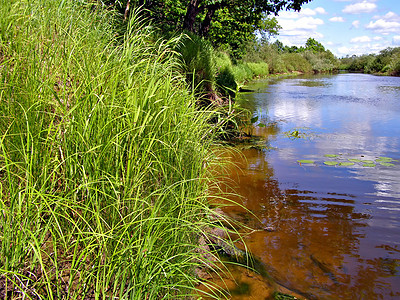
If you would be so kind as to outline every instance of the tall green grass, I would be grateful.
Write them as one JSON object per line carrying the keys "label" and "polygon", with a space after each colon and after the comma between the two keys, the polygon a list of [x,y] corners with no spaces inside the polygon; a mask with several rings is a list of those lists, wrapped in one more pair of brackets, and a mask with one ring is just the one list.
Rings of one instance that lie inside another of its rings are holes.
{"label": "tall green grass", "polygon": [[210,42],[199,36],[188,32],[182,43],[179,45],[178,50],[182,58],[188,82],[193,85],[193,90],[204,93],[212,92],[214,89],[215,75],[216,71],[214,54],[214,50]]}
{"label": "tall green grass", "polygon": [[113,24],[114,15],[95,6],[85,7],[78,1],[0,0],[0,272],[1,297],[8,299],[178,299],[193,294],[199,280],[195,275],[195,268],[204,264],[213,265],[198,249],[198,239],[209,227],[218,226],[205,216],[212,213],[207,202],[213,180],[209,169],[216,161],[210,149],[213,130],[207,122],[208,112],[195,110],[195,97],[187,90],[185,79],[176,71],[181,68],[174,50],[177,41],[152,41],[151,31],[136,18],[132,18],[123,37],[116,36]]}

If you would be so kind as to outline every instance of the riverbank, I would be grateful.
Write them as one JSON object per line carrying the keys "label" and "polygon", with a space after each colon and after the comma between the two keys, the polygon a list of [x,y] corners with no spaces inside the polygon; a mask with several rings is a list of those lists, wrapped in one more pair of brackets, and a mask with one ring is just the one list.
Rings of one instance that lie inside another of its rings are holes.
{"label": "riverbank", "polygon": [[[77,1],[38,1],[1,1],[0,10],[0,170],[0,299],[12,299],[23,296],[32,299],[102,299],[113,297],[132,299],[185,298],[195,294],[199,279],[195,272],[196,268],[206,265],[212,268],[216,265],[214,251],[208,251],[209,256],[199,253],[199,237],[207,234],[206,229],[220,226],[205,216],[214,214],[208,205],[209,189],[218,182],[209,168],[220,163],[211,150],[218,127],[209,121],[214,112],[196,109],[197,100],[180,71],[181,65],[175,50],[180,40],[154,41],[151,29],[135,17],[124,23],[118,23],[113,12],[92,4],[88,7]],[[115,30],[126,25],[123,37]]]}

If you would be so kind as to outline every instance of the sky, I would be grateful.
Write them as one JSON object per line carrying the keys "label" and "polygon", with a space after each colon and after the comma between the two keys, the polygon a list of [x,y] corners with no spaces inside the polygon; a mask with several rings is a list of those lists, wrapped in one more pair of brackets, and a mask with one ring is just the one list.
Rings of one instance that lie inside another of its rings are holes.
{"label": "sky", "polygon": [[338,57],[376,53],[388,47],[400,47],[400,0],[312,0],[310,3],[303,5],[300,12],[288,11],[281,11],[277,17],[279,25],[282,27],[277,37],[284,45],[293,46],[303,46],[308,38],[311,37],[321,43]]}

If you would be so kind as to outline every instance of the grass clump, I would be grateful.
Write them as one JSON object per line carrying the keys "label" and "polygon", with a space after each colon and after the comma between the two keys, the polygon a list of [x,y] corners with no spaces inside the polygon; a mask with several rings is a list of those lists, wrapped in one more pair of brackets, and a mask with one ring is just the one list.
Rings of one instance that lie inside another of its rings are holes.
{"label": "grass clump", "polygon": [[268,64],[264,62],[262,62],[254,63],[250,62],[246,64],[251,70],[253,74],[253,76],[259,77],[263,77],[268,75],[269,73],[269,68]]}
{"label": "grass clump", "polygon": [[197,281],[194,270],[207,259],[198,252],[197,240],[212,223],[204,215],[213,213],[206,204],[211,180],[209,167],[214,161],[210,149],[212,131],[207,123],[208,114],[195,109],[195,98],[187,91],[185,79],[176,72],[181,67],[173,50],[176,41],[152,41],[151,31],[136,18],[132,18],[123,37],[114,35],[113,13],[92,5],[87,9],[78,1],[1,0],[0,13],[0,233],[0,281],[3,299],[29,298],[34,299],[104,299],[108,298],[131,299],[180,299],[192,294]]}
{"label": "grass clump", "polygon": [[214,50],[210,42],[199,36],[188,32],[186,37],[181,44],[178,49],[182,57],[188,82],[194,85],[193,89],[202,92],[209,92],[214,90],[214,85],[216,69],[215,63]]}

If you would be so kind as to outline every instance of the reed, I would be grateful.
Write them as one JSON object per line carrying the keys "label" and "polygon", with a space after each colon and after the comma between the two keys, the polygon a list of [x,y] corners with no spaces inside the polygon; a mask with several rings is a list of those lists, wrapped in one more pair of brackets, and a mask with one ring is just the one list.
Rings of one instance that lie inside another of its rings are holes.
{"label": "reed", "polygon": [[93,5],[86,7],[78,1],[0,0],[0,220],[0,284],[3,299],[150,299],[180,299],[197,293],[195,269],[205,264],[217,266],[198,251],[198,239],[210,227],[221,226],[206,215],[214,214],[207,202],[211,185],[216,184],[209,169],[217,162],[211,150],[214,128],[207,122],[210,112],[195,110],[196,99],[187,89],[185,79],[176,71],[181,68],[175,51],[177,40],[153,42],[152,31],[136,18],[131,18],[124,37],[115,36],[114,13]]}

